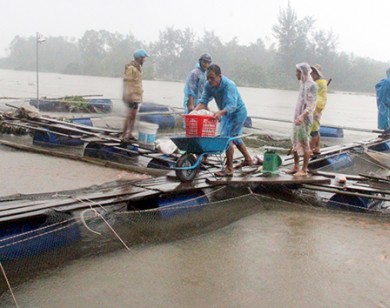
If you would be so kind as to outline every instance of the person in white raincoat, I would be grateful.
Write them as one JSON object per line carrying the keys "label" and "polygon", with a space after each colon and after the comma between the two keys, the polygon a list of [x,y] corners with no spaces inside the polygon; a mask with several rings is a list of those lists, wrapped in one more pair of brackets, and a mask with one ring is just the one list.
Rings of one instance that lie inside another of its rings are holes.
{"label": "person in white raincoat", "polygon": [[[286,173],[290,174],[294,174],[294,176],[303,176],[307,175],[308,164],[311,154],[310,143],[310,130],[313,120],[313,113],[316,105],[317,93],[317,87],[310,74],[311,72],[311,68],[309,64],[305,63],[296,64],[296,76],[299,81],[300,79],[300,86],[298,98],[295,109],[293,124],[292,145],[292,150],[294,157],[294,167]],[[303,164],[301,170],[299,167],[299,155],[303,155]]]}

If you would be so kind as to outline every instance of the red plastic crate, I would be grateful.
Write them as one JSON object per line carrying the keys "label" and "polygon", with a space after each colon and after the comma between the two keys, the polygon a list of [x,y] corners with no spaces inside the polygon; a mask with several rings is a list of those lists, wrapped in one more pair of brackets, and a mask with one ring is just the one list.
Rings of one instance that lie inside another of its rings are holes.
{"label": "red plastic crate", "polygon": [[184,115],[185,119],[186,131],[186,137],[214,137],[216,132],[217,123],[216,119],[214,119],[212,115],[192,115],[188,114]]}

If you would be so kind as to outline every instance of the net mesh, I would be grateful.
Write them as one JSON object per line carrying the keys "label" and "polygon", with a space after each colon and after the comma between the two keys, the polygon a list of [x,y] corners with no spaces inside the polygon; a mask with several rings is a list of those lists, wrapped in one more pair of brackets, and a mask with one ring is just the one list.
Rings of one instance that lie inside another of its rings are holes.
{"label": "net mesh", "polygon": [[[14,222],[9,224],[8,236],[4,236],[0,241],[0,260],[7,277],[1,277],[1,293],[0,302],[11,300],[9,284],[13,289],[29,280],[47,276],[54,270],[58,270],[74,260],[94,257],[120,250],[127,249],[131,251],[136,246],[174,241],[212,231],[227,225],[262,208],[246,189],[231,196],[229,191],[223,189],[210,191],[187,200],[173,203],[163,208],[153,208],[155,204],[149,204],[150,209],[140,211],[135,208],[141,204],[128,204],[124,203],[111,209],[92,209],[70,213],[60,213],[53,211],[49,211],[43,216],[30,221],[25,221],[16,228]],[[245,200],[245,205],[238,210],[234,200]],[[194,203],[197,198],[202,201]]]}

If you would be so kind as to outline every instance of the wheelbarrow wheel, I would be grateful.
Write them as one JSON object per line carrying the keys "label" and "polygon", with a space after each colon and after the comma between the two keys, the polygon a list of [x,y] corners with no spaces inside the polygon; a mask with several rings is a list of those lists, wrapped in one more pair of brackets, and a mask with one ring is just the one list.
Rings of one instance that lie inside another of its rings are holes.
{"label": "wheelbarrow wheel", "polygon": [[[196,167],[191,169],[185,170],[181,169],[179,170],[175,170],[176,174],[177,177],[183,182],[189,182],[193,180],[198,172],[199,166]],[[176,166],[179,167],[189,167],[193,166],[196,162],[197,160],[195,156],[191,154],[183,154],[177,161]]]}

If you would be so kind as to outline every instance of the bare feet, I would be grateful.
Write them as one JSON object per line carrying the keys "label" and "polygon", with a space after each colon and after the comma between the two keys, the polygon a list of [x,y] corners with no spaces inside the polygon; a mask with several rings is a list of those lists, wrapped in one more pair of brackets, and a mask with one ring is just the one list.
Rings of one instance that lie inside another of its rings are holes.
{"label": "bare feet", "polygon": [[313,149],[312,150],[312,154],[313,156],[318,155],[320,155],[321,154],[320,149],[321,148],[315,148]]}
{"label": "bare feet", "polygon": [[214,175],[218,177],[232,177],[234,173],[233,168],[229,167],[225,167],[223,170],[215,172]]}
{"label": "bare feet", "polygon": [[242,160],[244,161],[242,161],[238,164],[235,166],[234,165],[234,169],[237,169],[248,166],[253,166],[254,164],[252,160],[250,161]]}
{"label": "bare feet", "polygon": [[308,173],[302,170],[300,170],[298,171],[292,175],[295,177],[298,177],[307,176]]}
{"label": "bare feet", "polygon": [[132,135],[125,135],[127,136],[123,136],[121,140],[125,142],[137,141],[137,139]]}
{"label": "bare feet", "polygon": [[292,169],[284,172],[287,174],[293,175],[294,174],[298,172],[298,169],[296,168],[294,168]]}

